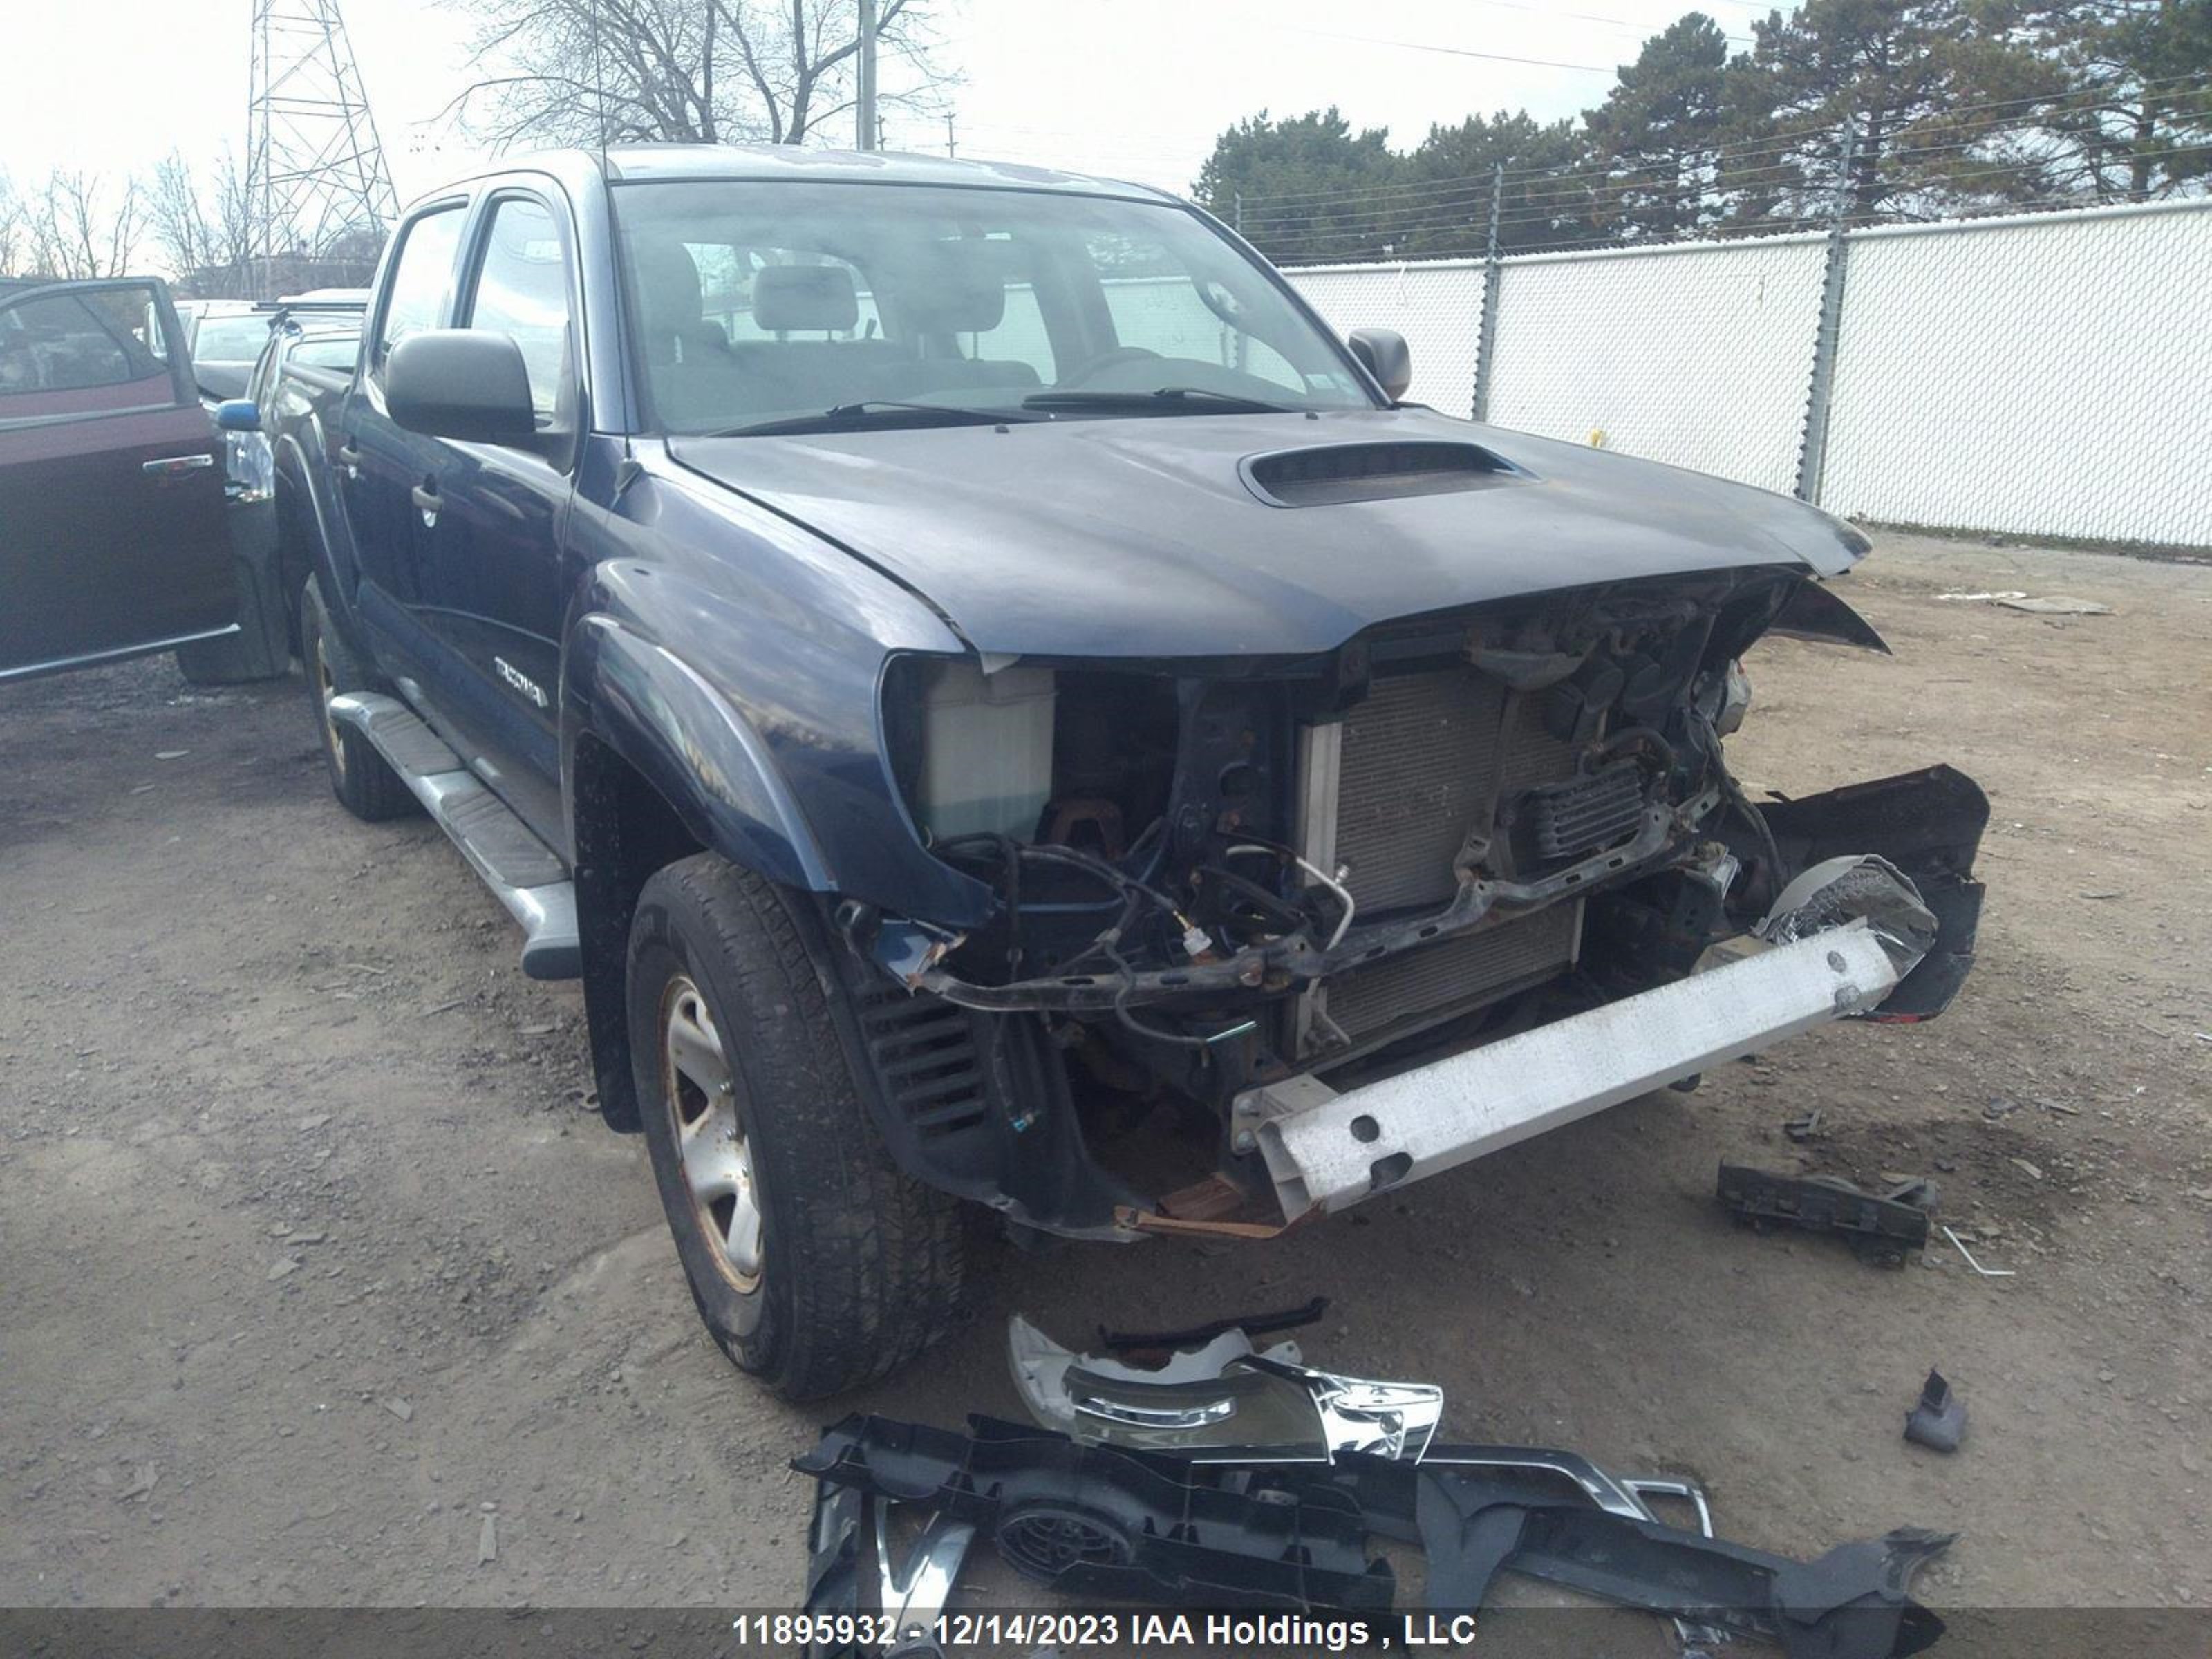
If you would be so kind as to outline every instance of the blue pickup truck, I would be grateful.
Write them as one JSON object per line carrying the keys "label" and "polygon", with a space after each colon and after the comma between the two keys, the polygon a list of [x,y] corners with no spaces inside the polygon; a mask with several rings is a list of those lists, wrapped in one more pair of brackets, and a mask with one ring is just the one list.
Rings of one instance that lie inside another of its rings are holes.
{"label": "blue pickup truck", "polygon": [[300,570],[299,647],[337,798],[363,818],[427,809],[522,925],[525,972],[581,979],[601,1106],[617,1127],[640,1127],[703,1321],[735,1361],[791,1398],[834,1393],[902,1364],[944,1326],[986,1227],[1024,1238],[1263,1237],[1837,1017],[1918,1020],[1944,1006],[1970,966],[1980,893],[1971,869],[1987,807],[1972,781],[1942,765],[1807,799],[1753,803],[1722,755],[1750,696],[1738,659],[1765,633],[1882,648],[1829,585],[1868,550],[1856,531],[1793,500],[1409,405],[1406,343],[1381,330],[1338,337],[1264,260],[1201,210],[1150,190],[1036,168],[784,149],[641,148],[520,159],[430,195],[407,212],[383,259],[356,368],[293,371],[269,416],[282,534]]}

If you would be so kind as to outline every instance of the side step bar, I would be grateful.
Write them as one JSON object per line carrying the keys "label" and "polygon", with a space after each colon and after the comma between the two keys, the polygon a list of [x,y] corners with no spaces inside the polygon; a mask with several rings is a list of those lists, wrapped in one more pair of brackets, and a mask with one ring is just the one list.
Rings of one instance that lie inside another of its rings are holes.
{"label": "side step bar", "polygon": [[370,692],[336,696],[328,706],[332,718],[362,732],[393,769],[526,932],[520,963],[526,975],[540,980],[577,979],[582,972],[574,886],[563,865],[418,716],[395,698]]}
{"label": "side step bar", "polygon": [[1233,1104],[1237,1127],[1254,1131],[1286,1219],[1316,1208],[1340,1210],[1382,1190],[1427,1176],[1828,1022],[1874,1009],[1897,983],[1901,972],[1875,931],[1862,919],[1407,1072],[1339,1092],[1310,1073],[1246,1091]]}

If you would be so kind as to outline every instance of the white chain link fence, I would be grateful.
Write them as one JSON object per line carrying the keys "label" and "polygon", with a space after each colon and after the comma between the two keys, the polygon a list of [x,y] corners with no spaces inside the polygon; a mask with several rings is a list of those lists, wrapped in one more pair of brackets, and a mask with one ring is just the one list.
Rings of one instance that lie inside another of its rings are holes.
{"label": "white chain link fence", "polygon": [[[1456,416],[1483,409],[1493,423],[1616,449],[1805,496],[1855,519],[1933,527],[2196,548],[2212,548],[2212,200],[2195,200],[1847,232],[1512,257],[1498,261],[1494,343],[1486,374],[1477,359],[1487,268],[1482,261],[1297,268],[1285,273],[1334,328],[1395,327],[1409,339],[1416,373],[1411,396]],[[1819,349],[1824,287],[1838,300],[1833,351]],[[1825,410],[1827,437],[1807,453],[1808,410]]]}

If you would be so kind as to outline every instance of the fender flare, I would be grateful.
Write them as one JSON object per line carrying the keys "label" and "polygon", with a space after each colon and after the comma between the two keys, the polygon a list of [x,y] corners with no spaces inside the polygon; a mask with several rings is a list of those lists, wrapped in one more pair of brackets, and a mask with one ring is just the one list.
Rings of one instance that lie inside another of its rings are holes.
{"label": "fender flare", "polygon": [[1765,631],[1770,634],[1808,641],[1839,644],[1886,654],[1894,654],[1879,632],[1847,602],[1823,583],[1808,580],[1798,582],[1776,613]]}
{"label": "fender flare", "polygon": [[[602,615],[580,621],[579,640],[587,640],[589,721],[571,720],[564,745],[564,764],[573,771],[575,736],[586,730],[659,790],[699,844],[783,886],[819,892],[836,890],[835,873],[772,756],[749,721],[715,687],[676,654]],[[580,687],[568,687],[572,705]]]}

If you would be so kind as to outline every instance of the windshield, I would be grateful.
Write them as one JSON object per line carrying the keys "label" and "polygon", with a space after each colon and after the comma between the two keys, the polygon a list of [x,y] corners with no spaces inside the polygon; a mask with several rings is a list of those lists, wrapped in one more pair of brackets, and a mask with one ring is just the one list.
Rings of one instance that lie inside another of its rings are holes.
{"label": "windshield", "polygon": [[250,362],[258,357],[269,336],[270,319],[264,315],[250,314],[201,318],[193,337],[193,356],[196,361],[228,362]]}
{"label": "windshield", "polygon": [[866,404],[869,424],[926,423],[939,410],[1028,410],[1030,418],[1109,418],[1253,409],[1304,410],[1374,407],[1339,348],[1253,263],[1194,215],[1173,204],[1011,190],[828,183],[668,181],[622,185],[617,215],[644,374],[659,423],[672,433],[725,432]]}

